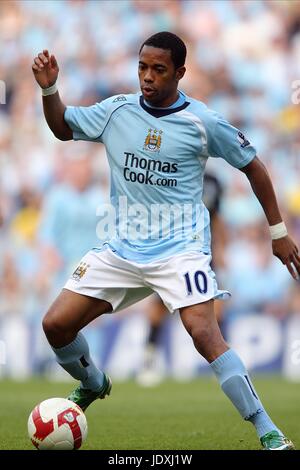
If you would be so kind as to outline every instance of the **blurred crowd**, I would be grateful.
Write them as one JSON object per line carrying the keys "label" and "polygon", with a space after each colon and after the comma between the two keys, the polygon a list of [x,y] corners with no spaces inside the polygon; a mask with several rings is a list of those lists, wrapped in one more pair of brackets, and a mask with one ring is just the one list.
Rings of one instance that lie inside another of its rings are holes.
{"label": "blurred crowd", "polygon": [[[31,324],[40,324],[41,317],[84,253],[102,242],[96,238],[97,206],[109,198],[109,171],[102,145],[56,141],[47,126],[43,115],[40,91],[31,72],[32,59],[45,48],[56,56],[60,69],[58,84],[63,102],[74,105],[89,105],[114,94],[138,91],[137,56],[141,43],[154,32],[170,30],[182,37],[188,47],[187,72],[181,83],[181,89],[221,113],[253,142],[272,177],[282,212],[291,235],[300,245],[300,105],[292,101],[293,83],[300,78],[300,1],[256,1],[124,0],[96,1],[78,0],[58,1],[40,0],[12,1],[0,0],[0,79],[5,85],[5,103],[0,104],[0,330],[21,317]],[[300,288],[277,259],[273,257],[266,221],[244,175],[218,159],[208,162],[208,169],[219,179],[224,191],[220,212],[226,228],[226,245],[218,255],[216,268],[222,286],[232,291],[232,299],[226,303],[222,315],[229,319],[248,312],[266,313],[283,320],[287,315],[300,315]]]}

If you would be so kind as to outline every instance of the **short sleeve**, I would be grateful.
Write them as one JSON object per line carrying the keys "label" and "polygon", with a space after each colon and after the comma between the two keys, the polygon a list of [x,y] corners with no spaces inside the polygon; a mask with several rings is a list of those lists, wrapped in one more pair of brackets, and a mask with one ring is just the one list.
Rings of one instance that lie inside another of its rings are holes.
{"label": "short sleeve", "polygon": [[243,134],[240,130],[236,128],[220,116],[218,115],[216,119],[214,127],[208,138],[208,151],[210,156],[212,157],[225,159],[229,164],[237,168],[242,168],[251,162],[256,155],[256,149]]}
{"label": "short sleeve", "polygon": [[101,137],[107,121],[108,111],[107,100],[88,107],[80,107],[67,106],[65,111],[64,118],[67,123],[73,132],[73,140],[101,141]]}

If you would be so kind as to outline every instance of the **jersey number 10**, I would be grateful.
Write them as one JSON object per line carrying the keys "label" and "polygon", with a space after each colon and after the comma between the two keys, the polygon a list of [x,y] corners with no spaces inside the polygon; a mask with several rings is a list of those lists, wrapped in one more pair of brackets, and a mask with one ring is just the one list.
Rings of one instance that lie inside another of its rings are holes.
{"label": "jersey number 10", "polygon": [[[207,278],[204,272],[202,271],[196,271],[194,274],[193,278],[194,284],[199,293],[204,294],[207,292]],[[186,284],[187,295],[191,295],[193,294],[193,290],[192,283],[190,277],[190,273],[188,272],[184,274],[184,276]]]}

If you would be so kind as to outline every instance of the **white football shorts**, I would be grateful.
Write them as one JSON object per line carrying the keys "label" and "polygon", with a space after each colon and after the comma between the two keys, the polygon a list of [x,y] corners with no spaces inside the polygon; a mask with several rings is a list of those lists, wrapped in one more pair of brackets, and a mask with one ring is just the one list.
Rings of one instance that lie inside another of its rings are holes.
{"label": "white football shorts", "polygon": [[218,290],[215,274],[210,266],[211,256],[197,252],[186,252],[163,259],[144,264],[137,263],[117,256],[107,245],[102,248],[89,251],[82,259],[64,288],[84,295],[107,301],[113,306],[113,312],[119,311],[149,296],[154,292],[158,294],[169,311],[173,312],[179,308],[204,302],[213,299],[224,299],[230,296],[229,291]]}

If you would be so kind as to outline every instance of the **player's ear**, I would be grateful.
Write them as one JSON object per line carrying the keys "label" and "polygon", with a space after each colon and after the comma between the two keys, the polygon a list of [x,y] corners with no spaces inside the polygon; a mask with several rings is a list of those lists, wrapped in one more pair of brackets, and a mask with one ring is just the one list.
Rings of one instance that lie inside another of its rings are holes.
{"label": "player's ear", "polygon": [[186,71],[186,68],[183,66],[182,66],[177,69],[176,68],[175,76],[177,81],[178,81],[182,78],[183,78],[184,75]]}

